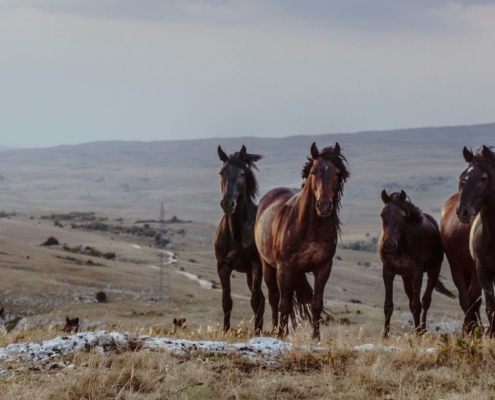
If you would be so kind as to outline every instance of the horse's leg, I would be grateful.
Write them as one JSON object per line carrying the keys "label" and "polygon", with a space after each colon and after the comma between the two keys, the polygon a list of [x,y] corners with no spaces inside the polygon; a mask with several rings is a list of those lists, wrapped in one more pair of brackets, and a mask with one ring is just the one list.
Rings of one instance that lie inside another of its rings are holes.
{"label": "horse's leg", "polygon": [[282,265],[277,270],[277,280],[280,296],[279,306],[278,309],[280,313],[280,320],[278,332],[278,336],[288,336],[288,323],[289,317],[293,311],[293,301],[294,291],[298,280],[296,275],[286,273],[285,270],[287,268]]}
{"label": "horse's leg", "polygon": [[314,282],[313,297],[311,301],[311,305],[313,320],[313,339],[320,339],[320,327],[321,313],[323,309],[323,299],[325,286],[329,278],[331,272],[332,266],[332,260],[330,263],[322,268],[313,270],[314,278]]}
{"label": "horse's leg", "polygon": [[261,288],[263,275],[261,262],[255,261],[252,264],[252,272],[246,275],[251,276],[251,290],[252,294],[251,299],[251,304],[253,311],[255,315],[255,333],[257,337],[261,334],[263,327],[263,320],[265,308],[265,298]]}
{"label": "horse's leg", "polygon": [[471,283],[468,291],[469,295],[470,305],[469,311],[470,315],[470,321],[472,321],[470,325],[472,331],[477,327],[482,327],[482,324],[480,310],[482,302],[482,289],[478,278],[477,273],[473,273],[471,279]]}
{"label": "horse's leg", "polygon": [[278,315],[278,309],[280,298],[278,285],[277,280],[277,270],[263,260],[262,259],[262,264],[263,276],[268,289],[268,296],[269,302],[272,312],[272,328],[274,333],[277,330],[279,322]]}
{"label": "horse's leg", "polygon": [[468,293],[468,289],[466,284],[466,280],[464,275],[464,271],[461,266],[457,265],[455,260],[451,260],[447,255],[451,271],[452,278],[456,287],[458,290],[459,303],[462,310],[464,314],[463,329],[463,334],[469,334],[471,329],[470,313],[469,313],[471,304],[470,303],[470,297]]}
{"label": "horse's leg", "polygon": [[479,281],[485,295],[486,307],[486,313],[488,321],[489,326],[488,331],[490,338],[492,337],[495,329],[494,323],[495,303],[495,299],[493,283],[493,279],[494,277],[492,273],[477,265],[477,270]]}
{"label": "horse's leg", "polygon": [[423,295],[421,303],[422,308],[421,323],[419,330],[420,334],[426,332],[427,313],[431,305],[432,297],[432,293],[438,281],[439,276],[441,268],[441,264],[437,265],[439,266],[435,266],[435,268],[427,272],[427,278],[428,276],[427,284],[424,295]]}
{"label": "horse's leg", "polygon": [[[423,272],[418,272],[410,281],[412,285],[412,289],[413,293],[412,300],[409,296],[410,302],[410,310],[413,315],[415,330],[417,334],[422,334],[420,319],[421,315],[421,290],[423,279]],[[405,280],[408,281],[408,279]]]}
{"label": "horse's leg", "polygon": [[222,263],[217,263],[218,274],[220,281],[222,289],[222,306],[224,314],[224,331],[230,330],[230,322],[231,314],[233,303],[231,296],[231,285],[230,280],[231,270],[230,266]]}
{"label": "horse's leg", "polygon": [[394,306],[393,301],[393,282],[395,277],[395,273],[391,272],[384,264],[383,266],[383,277],[385,289],[385,297],[384,308],[385,320],[383,338],[388,338],[390,330],[390,322],[393,311]]}

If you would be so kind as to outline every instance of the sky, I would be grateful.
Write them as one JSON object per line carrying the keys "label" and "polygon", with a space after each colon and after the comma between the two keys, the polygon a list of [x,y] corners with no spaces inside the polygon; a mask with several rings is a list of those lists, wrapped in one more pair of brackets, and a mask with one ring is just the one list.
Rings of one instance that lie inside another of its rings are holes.
{"label": "sky", "polygon": [[495,1],[392,0],[116,0],[0,0],[0,146],[23,147],[45,147],[105,140],[141,140],[145,141],[244,136],[279,137],[304,134],[336,133],[430,126],[463,125],[495,122]]}

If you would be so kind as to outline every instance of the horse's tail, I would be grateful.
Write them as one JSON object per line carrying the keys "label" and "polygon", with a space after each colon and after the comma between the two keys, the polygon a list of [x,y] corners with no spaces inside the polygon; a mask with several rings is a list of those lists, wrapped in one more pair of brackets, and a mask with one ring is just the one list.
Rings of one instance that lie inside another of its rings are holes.
{"label": "horse's tail", "polygon": [[[313,295],[313,290],[307,279],[306,274],[302,274],[300,281],[297,287],[295,288],[295,292],[293,300],[293,308],[292,312],[290,316],[292,323],[293,327],[296,327],[298,322],[306,319],[313,323],[311,308],[311,302]],[[326,319],[335,320],[327,308],[323,308],[322,313],[325,317],[322,322],[326,324]]]}
{"label": "horse's tail", "polygon": [[438,277],[437,283],[435,287],[435,290],[444,295],[452,299],[454,299],[457,297],[445,287],[443,281],[442,283],[442,279],[446,279],[444,277],[440,276]]}

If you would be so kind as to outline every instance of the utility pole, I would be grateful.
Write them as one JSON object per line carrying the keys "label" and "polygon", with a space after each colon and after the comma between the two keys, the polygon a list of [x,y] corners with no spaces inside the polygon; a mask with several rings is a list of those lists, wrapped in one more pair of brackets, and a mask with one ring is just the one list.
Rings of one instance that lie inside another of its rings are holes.
{"label": "utility pole", "polygon": [[[171,252],[160,249],[158,249],[157,261],[158,263],[158,287],[157,292],[158,292],[156,297],[157,301],[162,302],[169,297],[171,293],[170,282],[170,273],[166,266],[177,262],[175,254]],[[164,205],[162,202],[160,210],[159,225],[160,223],[159,234],[163,237],[165,234],[165,214]]]}

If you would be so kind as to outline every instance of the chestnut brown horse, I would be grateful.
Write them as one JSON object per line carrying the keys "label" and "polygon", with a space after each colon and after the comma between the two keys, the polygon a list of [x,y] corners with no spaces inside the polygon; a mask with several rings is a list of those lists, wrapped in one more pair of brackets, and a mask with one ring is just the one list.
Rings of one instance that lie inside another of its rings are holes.
{"label": "chestnut brown horse", "polygon": [[[340,226],[338,214],[344,185],[349,176],[345,157],[341,154],[339,145],[325,148],[319,152],[314,142],[311,148],[311,156],[303,168],[302,175],[305,180],[302,190],[282,188],[276,188],[267,193],[260,201],[255,228],[255,239],[263,266],[263,275],[269,291],[269,301],[272,311],[272,328],[280,335],[288,335],[288,321],[289,315],[294,325],[297,317],[308,318],[313,325],[313,338],[320,338],[319,325],[323,308],[324,288],[329,278],[332,267],[332,259],[335,253]],[[314,291],[311,287],[306,277],[307,272],[314,273]]]}
{"label": "chestnut brown horse", "polygon": [[459,182],[459,201],[456,213],[460,221],[467,224],[472,223],[469,244],[470,251],[476,265],[477,277],[485,295],[486,311],[489,324],[488,332],[491,338],[495,332],[495,298],[494,291],[495,267],[495,153],[488,146],[484,146],[474,154],[465,147],[463,151],[464,157],[469,167],[461,174]]}
{"label": "chestnut brown horse", "polygon": [[217,269],[222,288],[222,304],[224,315],[224,331],[230,330],[230,321],[233,304],[231,294],[230,276],[233,270],[246,274],[248,286],[251,292],[251,304],[255,317],[255,330],[258,335],[262,331],[265,299],[261,289],[262,281],[262,267],[254,239],[254,227],[257,210],[257,206],[254,201],[258,193],[258,186],[253,170],[258,168],[253,164],[263,156],[247,153],[244,145],[239,152],[227,156],[219,145],[218,154],[223,164],[220,172],[222,196],[221,204],[224,214],[217,230],[214,247],[217,261]]}
{"label": "chestnut brown horse", "polygon": [[[408,297],[410,310],[413,315],[415,330],[419,335],[425,332],[427,313],[431,304],[433,288],[450,298],[456,298],[443,284],[440,279],[440,272],[443,259],[443,252],[438,225],[432,216],[423,212],[411,202],[404,191],[396,192],[389,195],[384,189],[380,195],[385,205],[381,213],[383,229],[379,239],[379,251],[383,266],[383,277],[386,293],[384,307],[385,321],[383,337],[388,338],[390,329],[390,321],[393,311],[393,282],[396,275],[401,275],[404,289]],[[424,272],[428,278],[426,288],[422,300],[420,299]]]}
{"label": "chestnut brown horse", "polygon": [[440,231],[443,248],[450,266],[451,273],[454,283],[457,287],[460,306],[464,313],[463,330],[464,335],[472,334],[473,330],[481,324],[480,312],[482,291],[476,271],[476,265],[470,253],[469,246],[469,238],[472,222],[462,224],[456,215],[456,211],[460,197],[459,193],[456,193],[447,200],[442,212],[441,227]]}

